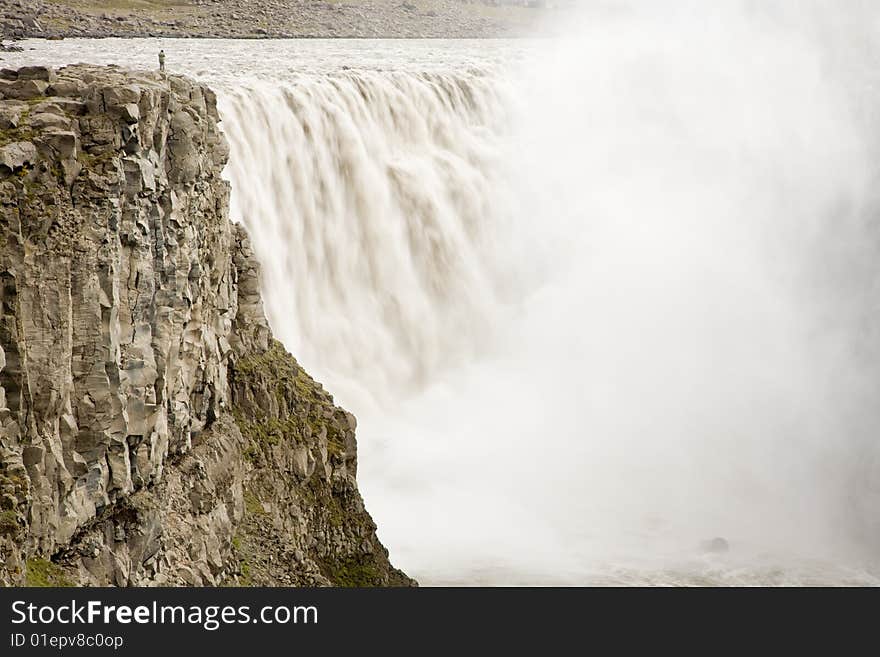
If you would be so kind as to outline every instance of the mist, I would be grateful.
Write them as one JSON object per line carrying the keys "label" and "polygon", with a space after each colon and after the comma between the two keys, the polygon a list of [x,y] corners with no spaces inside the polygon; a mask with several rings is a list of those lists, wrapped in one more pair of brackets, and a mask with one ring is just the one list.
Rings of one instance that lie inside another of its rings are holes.
{"label": "mist", "polygon": [[[868,48],[878,12],[864,2],[844,20],[830,3],[713,3],[606,3],[586,8],[574,33],[543,44],[518,74],[517,118],[504,149],[514,204],[486,219],[506,228],[508,261],[501,269],[521,296],[513,301],[502,283],[506,312],[498,315],[490,342],[471,363],[435,373],[429,384],[362,420],[362,485],[386,540],[401,565],[430,582],[567,582],[613,581],[845,582],[855,572],[875,572],[880,548],[880,450],[878,444],[876,157],[874,51]],[[729,540],[731,552],[718,556],[701,554],[700,542],[715,535]]]}

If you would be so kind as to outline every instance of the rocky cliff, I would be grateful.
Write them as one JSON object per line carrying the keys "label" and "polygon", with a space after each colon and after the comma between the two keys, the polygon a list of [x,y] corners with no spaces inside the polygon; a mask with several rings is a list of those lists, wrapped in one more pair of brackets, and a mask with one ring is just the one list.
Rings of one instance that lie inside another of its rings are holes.
{"label": "rocky cliff", "polygon": [[391,566],[356,487],[355,423],[272,337],[263,312],[258,267],[243,229],[228,219],[228,184],[219,176],[228,156],[211,90],[182,77],[74,65],[57,71],[39,67],[0,71],[0,531],[0,584],[179,585],[399,585],[413,582]]}

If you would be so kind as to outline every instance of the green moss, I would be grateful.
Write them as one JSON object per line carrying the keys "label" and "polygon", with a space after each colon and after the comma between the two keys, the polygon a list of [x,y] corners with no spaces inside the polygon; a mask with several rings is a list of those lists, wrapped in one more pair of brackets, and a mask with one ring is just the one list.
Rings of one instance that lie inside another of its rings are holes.
{"label": "green moss", "polygon": [[[233,391],[233,416],[246,441],[242,449],[244,458],[260,468],[275,468],[274,453],[279,445],[303,445],[317,458],[316,450],[325,448],[332,458],[344,456],[348,423],[340,410],[335,407],[331,396],[305,372],[279,342],[273,341],[268,350],[262,353],[248,355],[230,364],[229,377]],[[299,483],[297,503],[306,511],[311,526],[333,534],[357,532],[362,529],[357,510],[351,507],[343,494],[335,495],[331,483],[320,475],[314,475]],[[242,585],[264,580],[263,563],[254,557],[261,553],[254,549],[271,530],[262,517],[266,513],[254,490],[245,490],[245,518],[239,531],[241,537],[233,546],[240,567],[237,582]],[[383,571],[372,556],[320,559],[318,563],[324,576],[337,586],[372,586],[381,584]]]}
{"label": "green moss", "polygon": [[247,545],[240,534],[236,534],[232,539],[232,553],[238,564],[239,575],[237,581],[237,586],[250,586],[253,584],[252,575],[252,570],[247,549]]}
{"label": "green moss", "polygon": [[258,463],[260,453],[272,446],[284,443],[299,443],[311,436],[319,436],[326,430],[329,454],[340,455],[344,452],[344,441],[338,434],[333,422],[326,417],[327,409],[333,409],[332,398],[299,365],[278,341],[273,341],[269,349],[262,353],[247,356],[233,363],[231,373],[235,388],[245,398],[249,398],[249,391],[272,394],[275,402],[270,409],[254,409],[251,403],[244,404],[238,403],[233,407],[233,415],[244,437],[248,439],[243,456],[252,463]]}
{"label": "green moss", "polygon": [[231,557],[237,562],[238,566],[237,571],[239,575],[235,576],[231,573],[226,576],[220,585],[224,587],[237,586],[252,586],[251,566],[247,549],[247,544],[240,532],[244,529],[239,527],[239,532],[234,535],[231,540]]}
{"label": "green moss", "polygon": [[300,424],[294,416],[289,416],[282,420],[275,418],[268,418],[258,421],[252,421],[245,419],[244,415],[238,411],[234,411],[233,415],[243,435],[255,443],[273,445],[279,444],[282,439],[295,440],[295,436],[298,432]]}
{"label": "green moss", "polygon": [[[19,474],[4,474],[0,473],[0,489],[4,489],[10,492],[16,497],[20,499],[26,495],[29,488],[29,481],[24,477]],[[10,510],[14,509],[17,502],[9,504],[8,497],[6,501],[1,501],[0,506],[6,510]]]}
{"label": "green moss", "polygon": [[113,160],[117,153],[112,149],[96,155],[86,152],[85,150],[79,149],[78,154],[78,159],[83,166],[87,168],[94,168],[107,162]]}
{"label": "green moss", "polygon": [[325,564],[325,574],[334,586],[345,587],[360,587],[381,585],[381,574],[374,563],[360,561],[356,558],[350,557]]}
{"label": "green moss", "polygon": [[17,534],[20,528],[18,521],[16,512],[12,510],[7,510],[0,513],[0,535],[13,535]]}
{"label": "green moss", "polygon": [[341,529],[347,522],[351,523],[353,519],[343,505],[343,499],[333,493],[332,488],[328,487],[328,482],[317,477],[311,477],[300,490],[302,501],[307,507],[319,507],[323,513],[320,515],[329,526]]}
{"label": "green moss", "polygon": [[335,527],[342,527],[345,523],[346,516],[341,507],[336,497],[330,496],[327,511],[329,524]]}
{"label": "green moss", "polygon": [[56,179],[59,183],[63,185],[64,178],[64,174],[63,170],[60,166],[56,164],[51,167],[51,173]]}
{"label": "green moss", "polygon": [[266,512],[256,495],[251,491],[246,490],[244,494],[245,512],[251,515],[266,515]]}
{"label": "green moss", "polygon": [[302,400],[316,401],[320,398],[323,391],[318,383],[314,381],[287,351],[279,341],[274,339],[268,350],[260,354],[251,355],[241,359],[235,363],[234,370],[237,376],[247,381],[255,382],[261,380],[274,386],[276,395],[282,401],[289,388],[293,388]]}
{"label": "green moss", "polygon": [[327,452],[332,455],[341,456],[345,451],[345,446],[337,431],[330,424],[327,425]]}
{"label": "green moss", "polygon": [[0,130],[0,146],[4,146],[10,143],[26,141],[31,141],[35,134],[28,126],[22,126],[20,127]]}
{"label": "green moss", "polygon": [[258,447],[251,443],[244,447],[242,453],[245,460],[252,464],[256,464],[259,460],[260,451]]}
{"label": "green moss", "polygon": [[251,568],[249,563],[245,560],[240,560],[239,567],[241,574],[239,578],[239,584],[242,586],[251,586],[252,582],[251,575]]}
{"label": "green moss", "polygon": [[30,587],[69,587],[74,586],[67,578],[63,570],[57,565],[45,559],[35,557],[27,560],[26,565],[26,584]]}
{"label": "green moss", "polygon": [[233,414],[236,421],[243,436],[251,442],[246,449],[256,449],[258,445],[265,444],[277,444],[277,437],[270,434],[269,428],[267,422],[253,422],[246,420],[239,412],[234,412]]}

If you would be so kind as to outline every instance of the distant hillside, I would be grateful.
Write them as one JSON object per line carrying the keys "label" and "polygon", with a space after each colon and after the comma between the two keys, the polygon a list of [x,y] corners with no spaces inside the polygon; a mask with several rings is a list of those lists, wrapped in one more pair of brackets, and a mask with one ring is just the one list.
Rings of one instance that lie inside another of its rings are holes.
{"label": "distant hillside", "polygon": [[555,11],[548,0],[108,0],[0,0],[0,24],[4,38],[44,37],[142,37],[146,36],[244,38],[315,37],[490,37],[528,35],[545,16]]}

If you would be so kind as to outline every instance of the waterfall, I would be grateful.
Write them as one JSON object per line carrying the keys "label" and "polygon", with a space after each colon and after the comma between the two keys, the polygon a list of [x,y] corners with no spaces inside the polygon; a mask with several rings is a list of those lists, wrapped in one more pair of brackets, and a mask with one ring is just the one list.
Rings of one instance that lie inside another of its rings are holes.
{"label": "waterfall", "polygon": [[[228,141],[234,213],[248,228],[261,259],[271,324],[286,346],[360,418],[361,488],[397,563],[428,582],[864,582],[863,556],[877,545],[877,323],[870,300],[876,289],[871,147],[853,101],[852,78],[829,71],[827,53],[808,31],[732,10],[724,14],[615,14],[582,28],[582,38],[536,46],[526,66],[506,69],[471,67],[439,72],[354,69],[227,87],[220,102]],[[705,558],[696,546],[716,534],[731,541],[731,556]]]}
{"label": "waterfall", "polygon": [[266,85],[232,90],[221,102],[225,129],[233,153],[227,170],[233,186],[233,214],[246,224],[263,262],[264,286],[273,300],[268,309],[275,332],[307,365],[313,365],[338,392],[356,394],[347,383],[353,379],[379,401],[388,401],[424,385],[434,371],[475,355],[507,292],[502,243],[506,238],[508,190],[499,144],[509,123],[503,89],[483,72],[478,70],[449,74],[421,74],[354,71],[302,79],[292,85]]}

